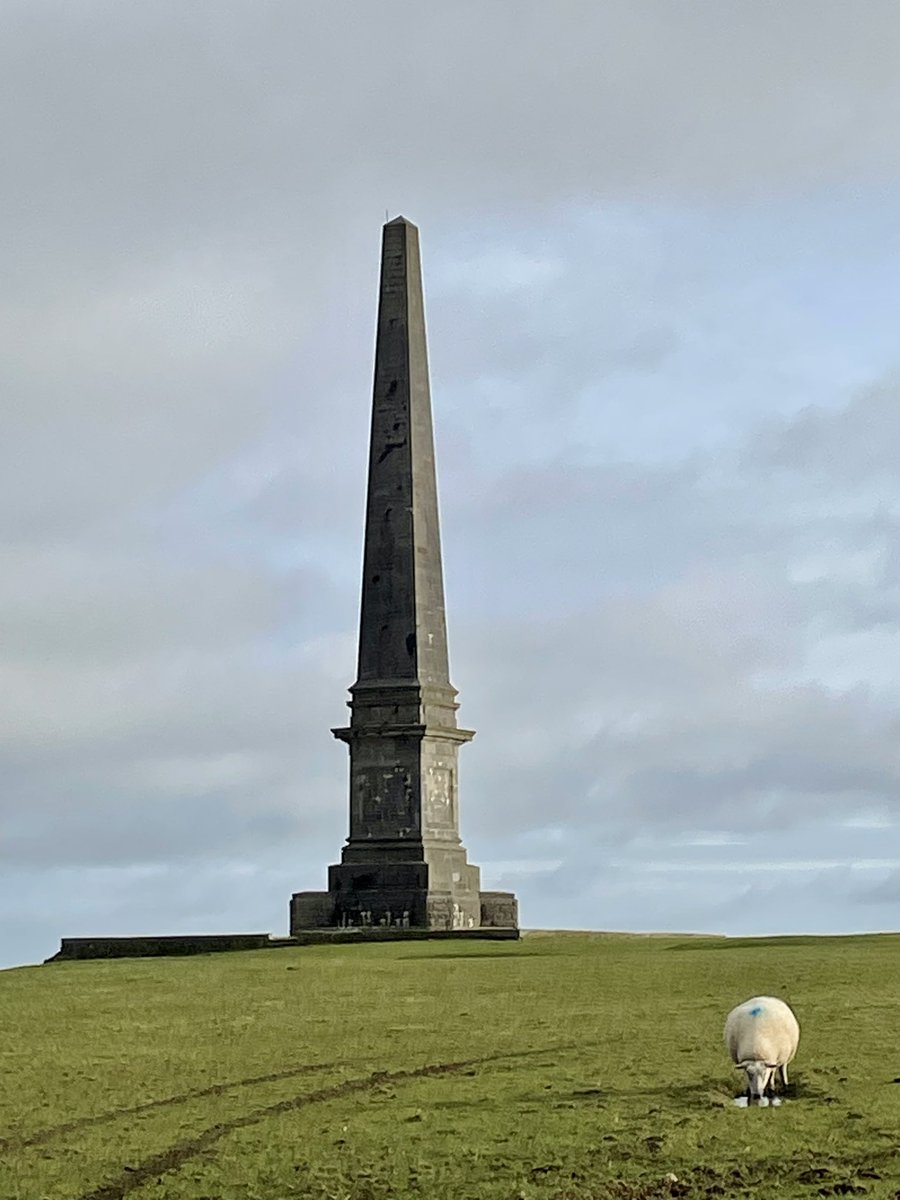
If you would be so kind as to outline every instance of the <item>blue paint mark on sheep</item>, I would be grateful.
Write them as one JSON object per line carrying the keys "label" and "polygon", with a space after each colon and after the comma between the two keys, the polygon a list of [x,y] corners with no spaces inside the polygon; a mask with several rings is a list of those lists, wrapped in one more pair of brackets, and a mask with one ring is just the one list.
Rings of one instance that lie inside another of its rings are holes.
{"label": "blue paint mark on sheep", "polygon": [[760,1015],[763,1011],[763,1006],[757,1005],[748,1011],[750,1016],[756,1017]]}

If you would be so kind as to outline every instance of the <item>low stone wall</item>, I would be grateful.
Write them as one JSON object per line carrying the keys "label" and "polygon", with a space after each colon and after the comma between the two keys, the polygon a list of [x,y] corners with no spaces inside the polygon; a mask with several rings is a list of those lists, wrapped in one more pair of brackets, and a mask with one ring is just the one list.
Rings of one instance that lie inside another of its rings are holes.
{"label": "low stone wall", "polygon": [[132,937],[62,938],[59,952],[44,961],[48,963],[72,960],[171,956],[316,945],[415,940],[479,939],[496,940],[516,940],[520,936],[517,928],[482,928],[467,930],[435,930],[393,927],[369,927],[363,928],[298,930],[293,936],[279,937],[263,934],[186,935]]}
{"label": "low stone wall", "polygon": [[265,948],[273,944],[268,934],[264,933],[248,934],[187,935],[124,937],[62,938],[59,952],[46,962],[61,960],[188,955]]}

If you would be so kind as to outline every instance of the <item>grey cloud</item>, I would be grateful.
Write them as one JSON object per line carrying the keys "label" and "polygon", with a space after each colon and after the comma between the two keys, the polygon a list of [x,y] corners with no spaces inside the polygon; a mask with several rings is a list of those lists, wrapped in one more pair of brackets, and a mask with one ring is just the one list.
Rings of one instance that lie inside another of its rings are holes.
{"label": "grey cloud", "polygon": [[145,657],[191,651],[201,653],[258,641],[300,620],[316,592],[318,600],[330,583],[315,571],[298,569],[275,578],[249,573],[246,563],[226,562],[187,563],[175,561],[151,545],[138,554],[137,547],[104,553],[94,546],[29,552],[17,547],[0,556],[0,566],[7,581],[0,592],[0,622],[4,631],[3,659],[9,664],[37,660],[61,665],[72,658],[95,667],[109,661],[122,665]]}
{"label": "grey cloud", "polygon": [[[526,221],[485,231],[465,245],[458,236],[439,239],[437,259],[429,275],[430,321],[435,347],[452,347],[452,359],[446,382],[455,394],[477,389],[489,405],[513,404],[517,415],[536,422],[574,404],[585,390],[624,373],[654,372],[673,354],[678,345],[677,316],[659,294],[657,246],[647,243],[647,232],[615,206],[598,221],[583,217],[588,227],[581,241],[578,272],[572,271],[571,246],[564,222],[558,219],[537,233]],[[442,357],[433,355],[437,388],[443,393],[445,380]]]}
{"label": "grey cloud", "polygon": [[828,483],[831,489],[857,489],[876,506],[894,497],[893,492],[885,493],[885,485],[894,486],[899,466],[891,448],[900,437],[900,397],[896,380],[886,380],[863,391],[848,404],[836,410],[812,405],[788,420],[772,424],[757,440],[748,453],[748,466],[788,475],[815,476]]}
{"label": "grey cloud", "polygon": [[[739,0],[716,8],[694,3],[595,6],[583,0],[561,4],[552,14],[541,4],[460,5],[438,10],[396,0],[369,11],[344,2],[326,6],[273,3],[258,11],[239,4],[156,5],[150,10],[114,6],[17,5],[7,10],[5,79],[11,96],[6,127],[20,220],[30,216],[60,241],[91,224],[121,246],[167,224],[189,233],[248,217],[281,223],[298,200],[308,218],[346,207],[354,183],[390,200],[401,176],[416,194],[437,197],[451,183],[479,207],[521,193],[564,198],[592,183],[597,191],[614,188],[813,186],[843,178],[880,178],[893,170],[893,134],[900,97],[892,58],[899,30],[896,9],[889,3],[870,4],[863,24],[841,4],[794,3],[789,9]],[[443,148],[429,187],[414,183],[414,164],[430,159],[436,142]],[[386,135],[403,111],[402,137]]]}
{"label": "grey cloud", "polygon": [[[533,587],[536,599],[528,619],[478,631],[470,624],[455,636],[454,655],[462,677],[474,678],[462,695],[476,725],[480,709],[491,714],[491,747],[474,748],[479,829],[498,834],[504,815],[489,805],[492,795],[509,795],[519,829],[538,830],[546,823],[547,805],[568,828],[594,829],[602,844],[621,845],[639,829],[719,828],[733,832],[784,831],[874,808],[896,810],[900,763],[894,744],[900,716],[895,698],[864,683],[855,687],[810,677],[810,644],[897,619],[896,593],[890,572],[859,575],[853,561],[871,545],[873,530],[868,506],[856,507],[850,481],[843,511],[837,505],[828,472],[802,457],[791,465],[791,506],[778,486],[770,489],[760,454],[770,435],[761,428],[729,471],[708,472],[702,455],[683,469],[644,466],[583,468],[556,464],[526,473],[507,472],[483,498],[482,520],[502,529],[493,546],[493,575],[509,574],[511,590]],[[889,445],[892,416],[880,405],[867,408],[863,446]],[[624,538],[632,554],[616,558],[615,544],[631,527],[640,538]],[[571,519],[575,511],[597,514],[594,528]],[[533,553],[518,555],[518,536],[532,539]],[[819,507],[834,505],[838,519],[825,523]],[[807,426],[803,412],[787,430],[788,437]],[[824,568],[810,578],[809,567],[826,550]],[[869,481],[861,471],[853,486],[864,494]],[[877,541],[897,530],[881,521]],[[843,412],[829,418],[844,430]]]}
{"label": "grey cloud", "polygon": [[0,900],[6,923],[1,962],[4,966],[39,961],[57,951],[62,931],[60,914],[65,913],[65,931],[68,936],[151,934],[164,930],[173,933],[200,933],[227,930],[257,932],[282,929],[286,922],[286,897],[297,879],[290,860],[256,852],[253,864],[238,858],[225,858],[208,865],[201,860],[128,869],[53,867],[39,874],[7,864],[0,887]]}
{"label": "grey cloud", "polygon": [[868,906],[887,905],[895,906],[900,899],[900,869],[892,870],[888,877],[873,885],[856,887],[853,899],[855,903]]}
{"label": "grey cloud", "polygon": [[[760,308],[777,302],[781,276],[764,288],[721,255],[746,235],[742,204],[835,191],[857,215],[896,181],[898,8],[870,3],[864,23],[843,4],[680,3],[383,5],[65,4],[8,4],[2,17],[0,126],[7,149],[4,223],[15,232],[4,273],[4,440],[0,473],[2,846],[47,885],[11,883],[4,897],[11,920],[58,935],[61,911],[88,933],[202,922],[282,928],[289,889],[319,885],[345,834],[346,754],[330,737],[352,678],[379,222],[387,205],[424,225],[453,663],[465,720],[481,730],[463,759],[464,835],[475,862],[563,861],[513,884],[542,922],[657,927],[661,914],[690,928],[749,928],[748,884],[641,877],[641,837],[703,830],[781,840],[853,812],[896,811],[896,699],[857,652],[857,690],[838,677],[843,636],[879,633],[888,661],[898,608],[894,383],[848,398],[838,386],[807,412],[743,436],[756,414],[796,405],[819,378],[801,371],[770,397],[795,331],[788,304],[774,339],[757,341]],[[822,875],[791,891],[811,914],[830,884]],[[783,881],[754,907],[772,921]],[[83,907],[65,908],[76,877],[86,890]],[[710,222],[727,207],[733,223],[711,238]],[[751,360],[770,355],[772,370],[754,376]]]}
{"label": "grey cloud", "polygon": [[[604,836],[580,836],[564,846],[565,862],[557,871],[506,880],[518,889],[527,924],[529,912],[540,912],[542,922],[558,927],[685,931],[758,935],[789,930],[819,933],[896,928],[889,892],[882,896],[872,882],[890,878],[888,869],[878,866],[885,833],[858,834],[842,843],[842,854],[835,855],[835,825],[812,817],[797,829],[780,831],[776,840],[762,832],[747,839],[741,847],[699,849],[679,847],[665,830],[648,830],[623,845],[611,848]],[[833,866],[835,858],[847,860]]]}
{"label": "grey cloud", "polygon": [[[341,294],[373,295],[371,225],[399,189],[427,221],[453,229],[487,209],[497,227],[503,212],[528,208],[671,187],[697,166],[724,181],[748,169],[753,155],[726,153],[728,124],[743,115],[763,128],[768,105],[788,106],[777,131],[810,147],[806,94],[853,95],[855,109],[878,103],[884,124],[898,85],[877,63],[897,22],[893,8],[877,8],[886,34],[876,42],[836,7],[810,24],[796,5],[789,16],[738,4],[699,19],[696,6],[569,7],[580,34],[539,7],[481,10],[467,4],[445,12],[397,3],[368,15],[339,4],[325,9],[276,3],[251,17],[242,5],[155,6],[152,11],[49,4],[8,8],[7,64],[10,225],[16,228],[19,269],[8,273],[10,333],[17,346],[8,388],[20,403],[6,443],[2,505],[8,533],[70,532],[77,521],[97,521],[112,507],[157,503],[267,431],[276,389],[302,347],[320,344],[339,323],[321,311]],[[654,367],[672,346],[673,330],[650,322],[601,332],[593,355],[568,369],[586,381],[613,365]],[[296,376],[339,418],[349,412],[333,380],[324,396],[308,354]],[[509,358],[524,362],[548,332],[508,329]],[[353,309],[340,348],[369,345],[372,314]],[[406,88],[415,100],[401,138],[378,139],[375,130],[390,127]],[[438,139],[448,178],[421,173]],[[325,422],[305,421],[302,435],[319,446]],[[820,169],[847,170],[845,159],[829,151]],[[381,86],[393,55],[401,65],[389,90]],[[562,312],[565,322],[592,309],[580,301]],[[657,126],[661,116],[679,123],[681,138]],[[393,29],[378,56],[370,47]],[[410,49],[429,46],[428,64]],[[573,377],[556,390],[578,391]]]}

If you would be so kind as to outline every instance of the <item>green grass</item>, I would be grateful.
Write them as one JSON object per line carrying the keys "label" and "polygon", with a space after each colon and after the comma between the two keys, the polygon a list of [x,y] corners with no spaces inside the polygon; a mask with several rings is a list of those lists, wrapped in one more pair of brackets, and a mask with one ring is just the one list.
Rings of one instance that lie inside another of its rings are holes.
{"label": "green grass", "polygon": [[[0,1006],[5,1034],[0,1081],[0,1198],[4,1200],[117,1200],[122,1197],[205,1200],[406,1200],[634,1200],[672,1196],[785,1198],[831,1195],[900,1196],[900,988],[900,936],[742,940],[554,934],[529,936],[518,943],[429,942],[274,950],[184,958],[61,963],[0,973]],[[779,1108],[739,1110],[730,1103],[738,1084],[721,1044],[723,1019],[732,1005],[758,992],[779,994],[795,1008],[803,1030],[789,1100]]]}

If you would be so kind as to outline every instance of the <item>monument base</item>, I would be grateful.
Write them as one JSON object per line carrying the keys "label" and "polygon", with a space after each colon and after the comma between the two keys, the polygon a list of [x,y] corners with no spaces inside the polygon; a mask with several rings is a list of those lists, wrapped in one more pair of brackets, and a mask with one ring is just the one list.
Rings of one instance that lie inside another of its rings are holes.
{"label": "monument base", "polygon": [[403,928],[395,927],[351,927],[341,928],[299,929],[282,944],[298,946],[339,944],[339,945],[406,941],[445,940],[519,940],[521,931],[516,927],[485,927],[470,929],[442,930],[419,928]]}
{"label": "monument base", "polygon": [[327,929],[416,931],[437,933],[466,932],[477,934],[479,930],[518,930],[517,900],[513,893],[481,891],[462,904],[454,894],[423,889],[397,888],[374,891],[359,889],[349,893],[336,891],[298,892],[291,896],[289,929],[292,937],[304,932]]}

